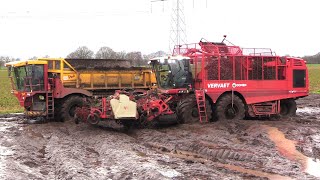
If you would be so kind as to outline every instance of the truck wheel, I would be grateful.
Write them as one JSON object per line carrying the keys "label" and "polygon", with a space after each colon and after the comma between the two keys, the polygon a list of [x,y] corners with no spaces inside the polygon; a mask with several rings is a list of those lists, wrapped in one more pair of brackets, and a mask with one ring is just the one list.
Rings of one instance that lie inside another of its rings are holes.
{"label": "truck wheel", "polygon": [[287,99],[285,100],[281,100],[280,105],[280,116],[282,117],[286,117],[295,116],[296,114],[297,107],[296,103],[294,99]]}
{"label": "truck wheel", "polygon": [[239,120],[244,118],[245,116],[245,108],[244,104],[240,98],[236,95],[233,96],[233,106],[232,103],[232,94],[226,94],[228,95],[224,95],[220,100],[218,100],[216,108],[216,113],[218,120]]}
{"label": "truck wheel", "polygon": [[[185,98],[181,99],[177,106],[177,108],[178,122],[182,124],[183,123],[194,122],[199,121],[199,116],[197,104],[195,95],[193,94],[191,95],[190,95]],[[206,108],[208,121],[210,121],[212,118],[212,108],[210,103],[209,100],[206,100]]]}
{"label": "truck wheel", "polygon": [[62,103],[61,112],[61,121],[64,122],[70,120],[72,120],[74,117],[74,115],[76,107],[82,107],[84,104],[83,98],[82,98],[79,96],[70,96]]}

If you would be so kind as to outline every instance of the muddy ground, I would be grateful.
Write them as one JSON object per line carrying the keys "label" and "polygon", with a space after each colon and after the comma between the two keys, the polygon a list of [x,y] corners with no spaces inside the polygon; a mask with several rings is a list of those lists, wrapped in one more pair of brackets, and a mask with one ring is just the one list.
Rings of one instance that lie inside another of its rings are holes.
{"label": "muddy ground", "polygon": [[93,126],[86,124],[82,124],[51,122],[43,124],[25,124],[23,116],[19,114],[11,115],[1,115],[0,120],[0,179],[320,179],[320,95],[311,95],[298,101],[297,117],[284,119],[247,120],[224,122],[186,124],[167,127],[161,127],[145,129],[137,129],[126,132],[119,128],[112,128],[104,126]]}

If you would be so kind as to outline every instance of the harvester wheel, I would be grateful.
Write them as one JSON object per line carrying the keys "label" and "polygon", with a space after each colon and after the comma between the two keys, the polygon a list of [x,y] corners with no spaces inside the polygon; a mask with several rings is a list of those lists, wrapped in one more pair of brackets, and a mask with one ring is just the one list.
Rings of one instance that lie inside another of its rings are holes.
{"label": "harvester wheel", "polygon": [[87,118],[87,122],[93,125],[97,125],[100,121],[101,120],[99,114],[97,113],[92,113],[94,114],[89,114]]}
{"label": "harvester wheel", "polygon": [[281,100],[280,105],[280,116],[283,117],[288,117],[296,115],[297,106],[295,100],[293,99],[288,99],[284,100]]}
{"label": "harvester wheel", "polygon": [[232,102],[232,94],[228,94],[223,96],[218,100],[217,104],[216,109],[217,120],[239,120],[244,118],[245,116],[245,107],[243,102],[237,95],[233,95],[233,105]]}
{"label": "harvester wheel", "polygon": [[[177,108],[178,122],[182,124],[182,123],[195,122],[199,121],[199,116],[197,104],[195,95],[193,94],[191,95],[190,95],[185,98],[181,99],[177,106]],[[206,100],[206,109],[208,121],[211,121],[212,117],[212,108],[210,103],[209,100]]]}
{"label": "harvester wheel", "polygon": [[70,120],[72,120],[74,117],[76,107],[81,107],[85,104],[83,100],[84,99],[79,96],[70,96],[62,103],[61,112],[61,121],[64,122]]}

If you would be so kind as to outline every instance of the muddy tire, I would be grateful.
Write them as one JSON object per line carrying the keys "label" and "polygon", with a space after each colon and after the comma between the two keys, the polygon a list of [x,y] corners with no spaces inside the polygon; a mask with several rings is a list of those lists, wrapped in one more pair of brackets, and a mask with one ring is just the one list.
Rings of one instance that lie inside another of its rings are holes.
{"label": "muddy tire", "polygon": [[232,103],[232,94],[226,94],[218,100],[216,107],[216,115],[218,120],[239,120],[244,118],[245,116],[245,106],[243,102],[237,95],[233,95],[233,106]]}
{"label": "muddy tire", "polygon": [[288,117],[295,116],[296,114],[297,107],[296,103],[294,99],[288,99],[284,100],[281,100],[280,105],[280,117]]}
{"label": "muddy tire", "polygon": [[55,99],[54,112],[54,121],[62,121],[61,112],[61,105],[62,107],[61,100],[59,99]]}
{"label": "muddy tire", "polygon": [[[182,124],[183,123],[195,122],[199,121],[199,116],[197,104],[195,95],[193,94],[191,95],[190,95],[185,98],[181,99],[177,106],[177,108],[178,122]],[[209,100],[206,100],[206,108],[208,121],[211,121],[212,117],[212,108],[210,103]]]}
{"label": "muddy tire", "polygon": [[71,120],[74,118],[74,112],[76,107],[81,107],[85,104],[82,97],[78,96],[70,96],[62,103],[61,110],[61,121],[63,122]]}

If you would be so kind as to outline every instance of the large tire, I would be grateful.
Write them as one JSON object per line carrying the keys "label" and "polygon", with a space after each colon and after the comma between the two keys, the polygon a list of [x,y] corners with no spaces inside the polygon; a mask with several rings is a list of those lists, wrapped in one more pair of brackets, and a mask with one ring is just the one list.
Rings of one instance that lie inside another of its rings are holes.
{"label": "large tire", "polygon": [[74,117],[74,112],[76,107],[81,107],[85,104],[82,97],[78,96],[69,96],[63,103],[62,101],[61,112],[61,121],[64,122],[70,120],[72,120]]}
{"label": "large tire", "polygon": [[218,120],[239,120],[244,118],[245,116],[245,106],[243,102],[237,95],[233,95],[233,105],[232,102],[232,94],[226,94],[219,99],[216,106],[216,115]]}
{"label": "large tire", "polygon": [[284,100],[281,100],[280,103],[280,117],[288,117],[295,116],[296,114],[297,107],[296,103],[294,99],[288,99]]}
{"label": "large tire", "polygon": [[[178,122],[182,124],[183,123],[195,122],[199,121],[199,116],[197,104],[195,95],[193,94],[191,94],[186,97],[180,100],[177,106],[177,108]],[[211,121],[212,117],[212,108],[210,103],[209,100],[206,100],[206,109],[208,121]]]}

